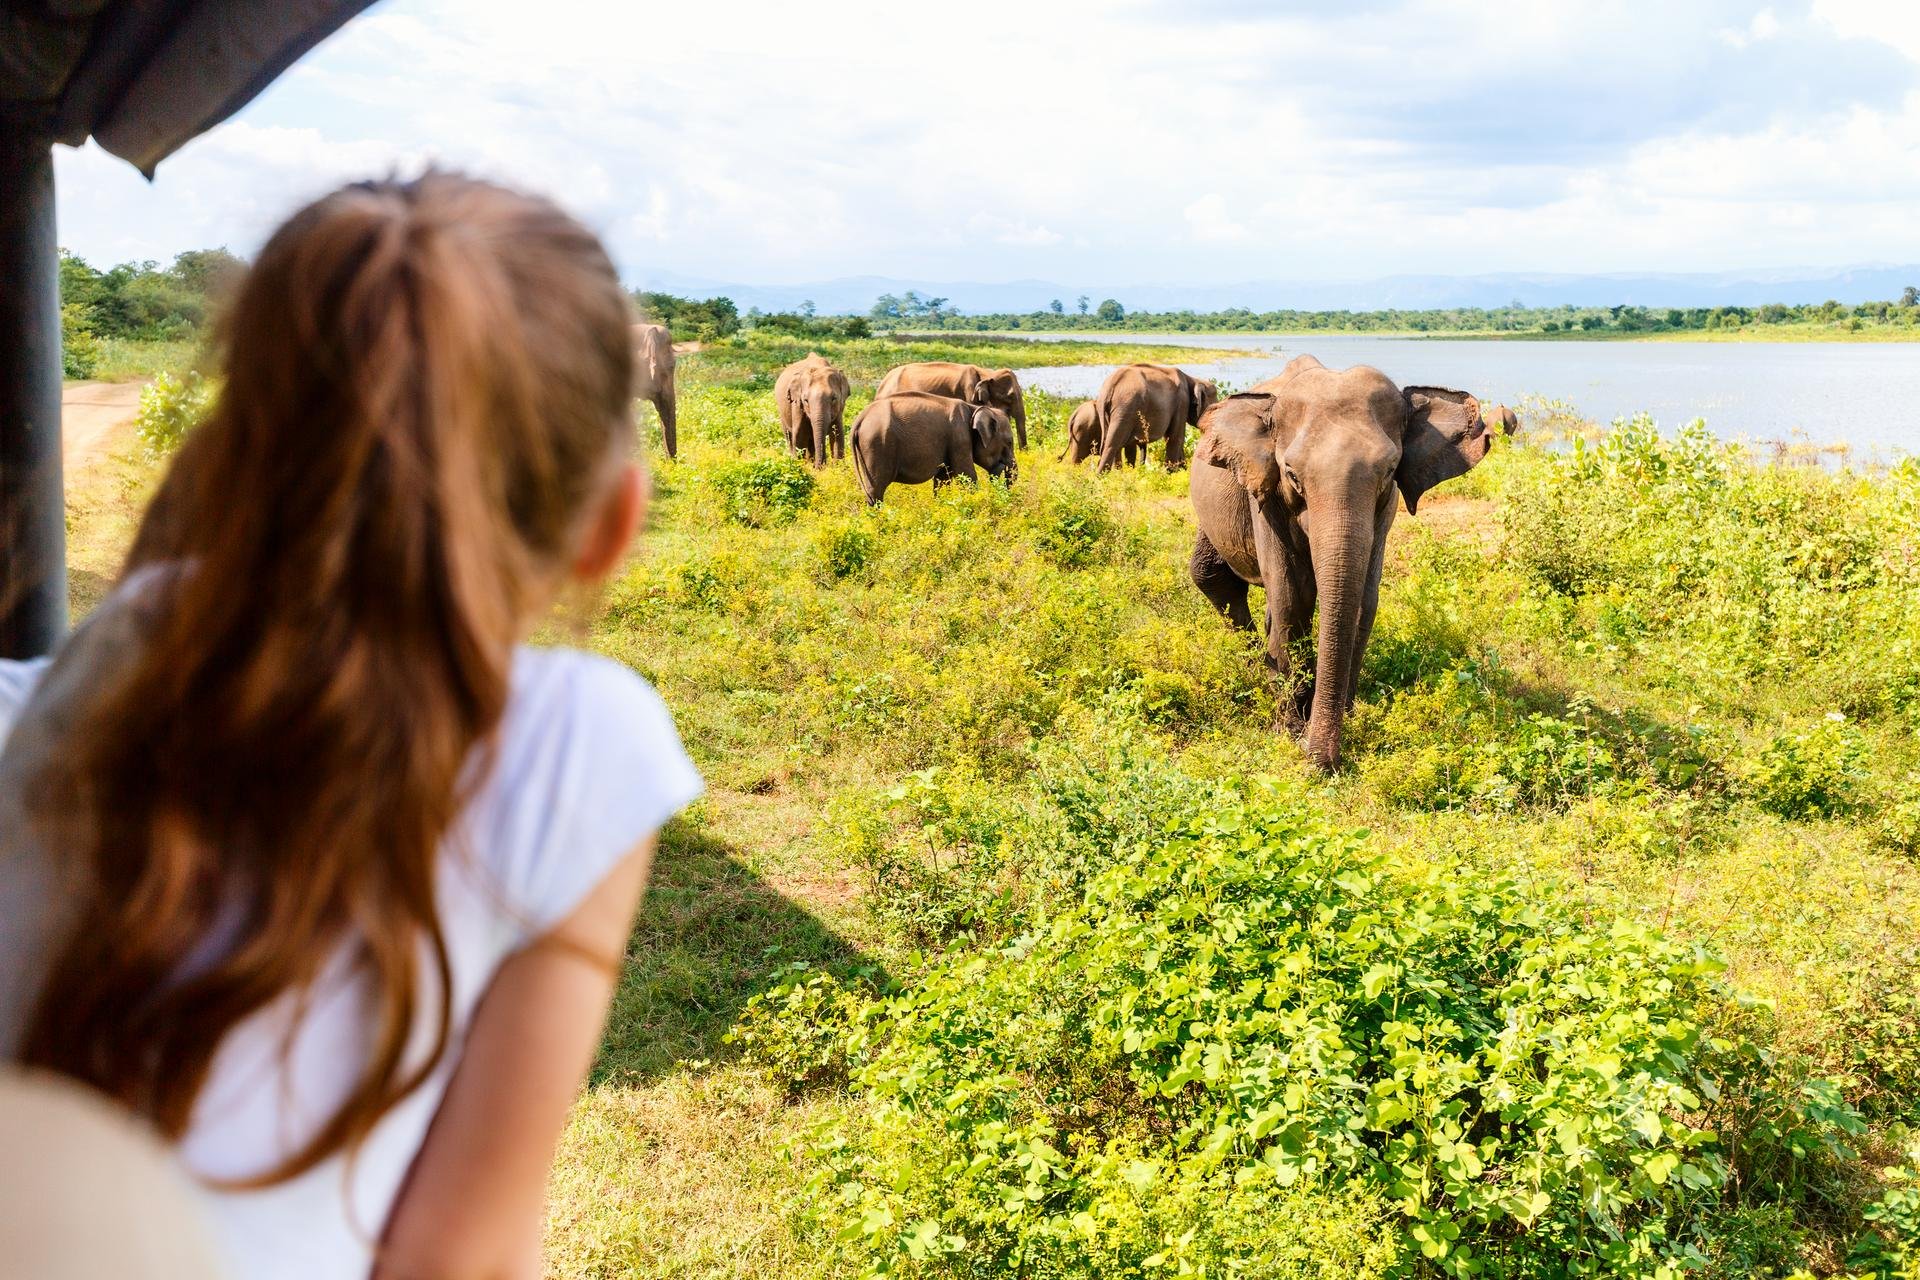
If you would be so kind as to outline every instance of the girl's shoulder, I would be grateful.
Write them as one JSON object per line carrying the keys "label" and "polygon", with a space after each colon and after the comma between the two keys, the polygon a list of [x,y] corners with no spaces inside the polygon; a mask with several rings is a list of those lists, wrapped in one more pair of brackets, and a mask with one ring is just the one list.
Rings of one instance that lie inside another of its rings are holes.
{"label": "girl's shoulder", "polygon": [[522,647],[515,655],[509,702],[479,786],[465,811],[467,844],[478,851],[523,939],[538,935],[564,919],[625,855],[703,792],[703,782],[685,750],[663,701],[647,681],[619,662],[577,650]]}

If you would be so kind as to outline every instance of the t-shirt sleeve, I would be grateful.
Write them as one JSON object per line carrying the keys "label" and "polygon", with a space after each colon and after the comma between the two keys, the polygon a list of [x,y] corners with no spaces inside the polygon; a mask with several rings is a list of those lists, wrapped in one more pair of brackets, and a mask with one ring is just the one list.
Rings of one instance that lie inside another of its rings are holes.
{"label": "t-shirt sleeve", "polygon": [[620,664],[580,652],[551,650],[526,653],[522,664],[530,670],[508,712],[488,787],[493,803],[479,806],[477,839],[482,843],[509,916],[510,945],[522,945],[564,921],[636,845],[700,795],[705,785],[685,751],[664,702],[644,679]]}
{"label": "t-shirt sleeve", "polygon": [[0,660],[0,746],[4,746],[16,719],[36,688],[51,659],[43,657],[24,661]]}

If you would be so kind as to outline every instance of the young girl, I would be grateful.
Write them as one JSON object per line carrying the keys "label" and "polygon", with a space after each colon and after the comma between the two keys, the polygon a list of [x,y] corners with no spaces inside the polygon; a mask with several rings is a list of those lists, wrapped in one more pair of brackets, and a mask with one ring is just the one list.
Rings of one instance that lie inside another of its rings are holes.
{"label": "young girl", "polygon": [[152,1122],[195,1177],[237,1277],[537,1276],[545,1182],[555,1142],[595,1049],[659,826],[701,789],[658,696],[625,667],[578,652],[520,646],[565,590],[613,571],[642,518],[648,487],[632,452],[630,306],[593,235],[548,202],[448,174],[352,185],[298,212],[263,249],[228,319],[224,392],[179,454],[141,526],[118,588],[51,661],[0,668],[0,1058],[90,1084]]}

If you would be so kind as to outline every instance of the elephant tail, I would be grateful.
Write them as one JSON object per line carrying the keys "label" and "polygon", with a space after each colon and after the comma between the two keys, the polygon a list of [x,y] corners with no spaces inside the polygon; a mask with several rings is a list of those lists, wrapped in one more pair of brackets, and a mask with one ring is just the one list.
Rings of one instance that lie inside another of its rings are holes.
{"label": "elephant tail", "polygon": [[861,428],[865,413],[857,417],[847,434],[846,449],[851,458],[854,470],[863,494],[871,502],[873,492],[870,475],[867,469],[859,443]]}

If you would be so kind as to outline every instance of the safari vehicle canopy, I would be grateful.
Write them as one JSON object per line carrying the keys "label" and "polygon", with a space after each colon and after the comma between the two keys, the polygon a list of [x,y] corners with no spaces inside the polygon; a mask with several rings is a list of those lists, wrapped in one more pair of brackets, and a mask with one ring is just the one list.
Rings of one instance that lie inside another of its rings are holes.
{"label": "safari vehicle canopy", "polygon": [[52,145],[80,146],[89,137],[151,178],[160,161],[249,102],[308,50],[363,9],[371,0],[0,0],[0,657],[31,657],[52,648],[65,628],[67,599],[60,431],[62,368]]}

